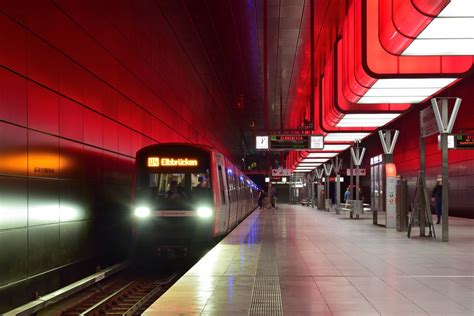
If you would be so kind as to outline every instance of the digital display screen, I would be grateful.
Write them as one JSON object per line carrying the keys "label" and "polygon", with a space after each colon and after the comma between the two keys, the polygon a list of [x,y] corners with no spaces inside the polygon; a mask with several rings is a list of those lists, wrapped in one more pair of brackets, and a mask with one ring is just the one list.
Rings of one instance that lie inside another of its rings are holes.
{"label": "digital display screen", "polygon": [[276,136],[271,136],[270,145],[271,150],[307,150],[309,146],[309,135],[274,135]]}
{"label": "digital display screen", "polygon": [[198,160],[193,158],[179,158],[159,157],[148,157],[147,162],[147,166],[150,167],[196,167],[200,164],[198,164]]}
{"label": "digital display screen", "polygon": [[458,134],[455,139],[457,149],[474,149],[474,135]]}

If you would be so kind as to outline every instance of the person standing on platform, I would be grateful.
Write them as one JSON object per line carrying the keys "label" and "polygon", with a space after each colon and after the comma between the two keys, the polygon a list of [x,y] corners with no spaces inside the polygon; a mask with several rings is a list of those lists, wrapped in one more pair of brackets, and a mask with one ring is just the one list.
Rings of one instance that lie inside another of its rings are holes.
{"label": "person standing on platform", "polygon": [[351,193],[349,188],[348,186],[344,194],[344,201],[347,205],[349,202],[348,202],[351,198]]}
{"label": "person standing on platform", "polygon": [[277,204],[276,206],[277,198],[276,188],[272,186],[271,189],[271,207],[275,209],[277,209]]}
{"label": "person standing on platform", "polygon": [[436,224],[440,224],[442,212],[442,181],[440,177],[437,178],[437,183],[432,192],[432,200],[434,203],[437,217],[437,221]]}
{"label": "person standing on platform", "polygon": [[258,195],[258,203],[259,209],[262,209],[263,208],[264,192],[262,189],[260,189]]}

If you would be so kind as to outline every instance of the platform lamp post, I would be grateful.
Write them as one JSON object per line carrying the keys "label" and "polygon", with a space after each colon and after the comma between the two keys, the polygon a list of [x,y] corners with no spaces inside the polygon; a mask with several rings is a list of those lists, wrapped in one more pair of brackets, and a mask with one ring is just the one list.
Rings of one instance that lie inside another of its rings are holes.
{"label": "platform lamp post", "polygon": [[[385,178],[385,185],[384,196],[383,200],[386,219],[386,228],[396,228],[397,211],[396,206],[396,200],[401,197],[396,197],[396,174],[391,174],[395,172],[388,172],[387,170],[388,164],[392,164],[392,168],[388,170],[396,171],[395,167],[393,164],[393,154],[395,147],[399,134],[399,130],[380,130],[378,133],[382,146],[384,154],[384,159],[386,170],[384,170]],[[377,214],[374,211],[373,216],[374,216],[373,221],[376,222],[376,218]],[[393,133],[393,139],[392,136],[392,131]]]}
{"label": "platform lamp post", "polygon": [[325,204],[325,210],[329,212],[332,206],[332,200],[330,197],[330,181],[329,179],[332,172],[334,166],[332,160],[330,163],[326,163],[323,165],[325,176],[326,195]]}
{"label": "platform lamp post", "polygon": [[310,185],[311,189],[311,194],[310,199],[311,203],[311,207],[314,208],[315,192],[314,182],[316,178],[316,174],[314,170],[309,174]]}
{"label": "platform lamp post", "polygon": [[341,194],[340,181],[340,172],[342,168],[342,159],[340,159],[337,155],[334,161],[334,171],[336,174],[336,214],[340,214],[340,210],[339,207]]}
{"label": "platform lamp post", "polygon": [[322,203],[320,193],[319,195],[321,188],[322,184],[323,170],[324,169],[318,168],[316,169],[315,170],[316,178],[318,179],[317,190],[317,209],[321,209],[325,207],[324,206]]}
{"label": "platform lamp post", "polygon": [[[366,148],[364,147],[360,147],[360,140],[355,141],[355,146],[350,149],[351,153],[351,157],[355,166],[356,166],[356,194],[353,207],[353,213],[356,214],[356,218],[359,218],[359,214],[363,214],[363,201],[360,200],[359,191],[359,176],[360,166],[362,161],[365,154]],[[352,169],[351,172],[353,171]]]}
{"label": "platform lamp post", "polygon": [[[432,106],[440,134],[440,139],[442,154],[442,241],[446,243],[449,239],[448,213],[449,211],[449,192],[448,169],[448,136],[452,131],[456,119],[462,100],[459,98],[432,98],[431,101]],[[449,118],[448,99],[454,99],[454,106],[450,117]],[[439,106],[439,105],[441,105],[441,111]]]}

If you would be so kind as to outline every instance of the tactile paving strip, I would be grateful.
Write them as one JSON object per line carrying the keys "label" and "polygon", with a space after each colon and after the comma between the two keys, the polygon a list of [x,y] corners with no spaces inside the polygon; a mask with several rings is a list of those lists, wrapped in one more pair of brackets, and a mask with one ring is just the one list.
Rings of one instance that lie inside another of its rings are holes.
{"label": "tactile paving strip", "polygon": [[272,225],[266,225],[263,222],[262,242],[257,271],[253,288],[251,304],[249,311],[249,315],[283,315],[282,299],[281,294],[280,282],[278,274],[278,265],[276,261],[276,255],[273,229]]}

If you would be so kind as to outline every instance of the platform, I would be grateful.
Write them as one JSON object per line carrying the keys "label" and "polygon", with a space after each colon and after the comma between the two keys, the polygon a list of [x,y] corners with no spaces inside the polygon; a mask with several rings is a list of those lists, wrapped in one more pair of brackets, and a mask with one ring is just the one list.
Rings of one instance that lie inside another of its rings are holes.
{"label": "platform", "polygon": [[[371,219],[350,220],[346,217],[301,206],[280,205],[278,210],[255,211],[232,232],[208,253],[157,301],[148,308],[145,315],[316,315],[474,315],[474,221],[450,218],[450,242],[446,243],[426,238],[407,239],[406,234],[373,225]],[[441,225],[436,225],[440,235]]]}

